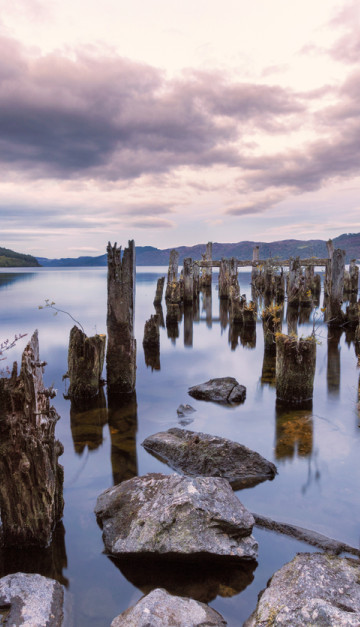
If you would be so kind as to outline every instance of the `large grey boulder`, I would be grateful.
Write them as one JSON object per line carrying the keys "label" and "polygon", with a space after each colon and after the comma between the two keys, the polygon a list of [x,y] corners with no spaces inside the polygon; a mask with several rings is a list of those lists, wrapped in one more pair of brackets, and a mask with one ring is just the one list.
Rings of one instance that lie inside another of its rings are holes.
{"label": "large grey boulder", "polygon": [[111,624],[111,627],[205,627],[225,627],[227,624],[220,614],[203,603],[193,600],[193,599],[170,595],[165,589],[158,588],[142,598],[133,606],[114,619]]}
{"label": "large grey boulder", "polygon": [[178,428],[172,428],[167,431],[157,433],[146,438],[142,444],[146,450],[155,455],[174,469],[190,476],[215,476],[227,478],[234,490],[253,486],[267,479],[273,479],[277,471],[276,466],[256,452],[239,443],[220,437]]}
{"label": "large grey boulder", "polygon": [[62,586],[56,581],[42,576],[38,574],[27,574],[19,572],[19,573],[8,575],[0,579],[0,607],[5,608],[5,624],[13,627],[17,627],[23,625],[27,627],[61,627],[63,619],[63,600],[64,596]]}
{"label": "large grey boulder", "polygon": [[224,377],[212,379],[204,383],[189,388],[188,393],[193,397],[199,400],[203,400],[216,402],[224,404],[237,404],[245,401],[246,393],[246,388],[238,383],[234,377]]}
{"label": "large grey boulder", "polygon": [[251,533],[254,522],[253,517],[235,496],[228,481],[221,478],[197,477],[193,478],[150,473],[144,476],[131,479],[108,489],[98,497],[95,509],[98,522],[103,528],[103,537],[106,549],[113,556],[122,556],[132,554],[156,557],[197,558],[231,558],[235,560],[243,560],[256,559],[258,546]]}
{"label": "large grey boulder", "polygon": [[266,627],[270,624],[274,627],[303,627],[308,626],[325,627],[360,627],[360,564],[358,560],[342,558],[328,554],[316,553],[300,553],[289,563],[285,565],[273,575],[267,587],[260,597],[255,611],[251,617],[244,623],[244,627]]}

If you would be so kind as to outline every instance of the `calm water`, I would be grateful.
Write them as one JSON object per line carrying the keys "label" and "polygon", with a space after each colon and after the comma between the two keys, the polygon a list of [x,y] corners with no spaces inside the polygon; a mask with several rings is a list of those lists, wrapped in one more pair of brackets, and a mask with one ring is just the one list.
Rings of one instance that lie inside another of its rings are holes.
{"label": "calm water", "polygon": [[[248,510],[306,527],[359,547],[360,428],[357,408],[359,375],[351,333],[329,334],[325,325],[319,324],[318,331],[317,362],[312,411],[277,411],[275,405],[275,387],[262,377],[264,349],[261,321],[257,323],[256,338],[230,338],[225,311],[221,311],[213,277],[211,316],[203,308],[201,297],[199,311],[192,326],[190,314],[181,320],[177,339],[169,338],[165,328],[161,329],[160,370],[146,367],[142,345],[144,322],[154,312],[153,301],[157,277],[166,274],[166,268],[138,268],[136,294],[137,382],[136,399],[124,407],[106,407],[105,394],[97,408],[83,412],[76,411],[64,397],[66,386],[61,377],[67,371],[67,345],[72,322],[67,316],[38,308],[48,298],[80,320],[88,335],[106,332],[106,268],[74,269],[29,269],[0,272],[1,339],[39,329],[40,355],[48,364],[44,376],[46,385],[53,384],[58,391],[54,404],[61,418],[57,424],[57,435],[66,449],[60,460],[65,469],[63,527],[59,527],[53,545],[47,551],[31,553],[8,552],[1,567],[2,575],[22,569],[55,577],[66,586],[66,626],[108,626],[113,618],[133,604],[152,587],[172,580],[173,572],[133,572],[130,567],[121,569],[103,554],[103,541],[93,511],[97,496],[115,482],[149,472],[172,473],[171,469],[144,451],[140,443],[150,434],[179,425],[176,409],[182,403],[190,403],[197,410],[187,428],[230,438],[256,450],[277,465],[279,475],[273,480],[236,493]],[[300,551],[315,550],[307,545],[254,527],[254,535],[259,543],[258,565],[254,572],[244,573],[240,571],[176,573],[188,593],[210,602],[233,627],[241,625],[255,607],[258,594],[274,571]],[[220,376],[233,376],[248,389],[244,405],[231,409],[191,399],[186,392],[189,386]],[[8,364],[19,358],[28,338],[24,338],[8,355]],[[242,272],[240,276],[241,292],[250,296],[250,273]],[[299,334],[307,335],[312,329],[312,321],[299,325]]]}

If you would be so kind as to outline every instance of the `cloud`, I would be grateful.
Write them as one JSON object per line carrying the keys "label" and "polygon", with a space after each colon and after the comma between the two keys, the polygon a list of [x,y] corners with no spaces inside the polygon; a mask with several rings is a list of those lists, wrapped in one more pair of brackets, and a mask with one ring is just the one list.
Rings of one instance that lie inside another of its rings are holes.
{"label": "cloud", "polygon": [[122,58],[108,51],[79,49],[74,60],[54,53],[43,57],[28,57],[25,49],[11,39],[1,38],[0,45],[3,51],[0,79],[0,163],[5,177],[16,171],[33,178],[53,178],[75,180],[84,177],[108,181],[131,180],[146,174],[161,174],[183,166],[204,167],[223,164],[233,167],[241,165],[242,158],[235,144],[247,131],[256,127],[275,134],[299,126],[298,114],[304,111],[304,106],[299,98],[291,92],[277,86],[231,82],[216,72],[189,72],[180,79],[168,80],[159,69]]}
{"label": "cloud", "polygon": [[127,227],[143,229],[166,229],[175,227],[175,223],[169,220],[147,217],[149,218],[131,220],[126,223]]}
{"label": "cloud", "polygon": [[240,216],[247,215],[252,215],[261,214],[265,212],[275,205],[283,200],[287,194],[281,193],[279,194],[269,194],[264,198],[255,200],[244,205],[237,206],[224,209],[223,213],[230,215]]}

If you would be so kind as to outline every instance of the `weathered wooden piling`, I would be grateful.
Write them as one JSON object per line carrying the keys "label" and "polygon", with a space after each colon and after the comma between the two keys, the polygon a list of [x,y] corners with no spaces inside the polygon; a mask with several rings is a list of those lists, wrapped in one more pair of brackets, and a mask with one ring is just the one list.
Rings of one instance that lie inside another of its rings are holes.
{"label": "weathered wooden piling", "polygon": [[200,288],[200,270],[199,266],[197,262],[193,262],[193,299],[197,299],[199,294]]}
{"label": "weathered wooden piling", "polygon": [[151,316],[150,319],[145,322],[144,331],[143,345],[146,365],[154,370],[160,370],[160,317],[156,314]]}
{"label": "weathered wooden piling", "polygon": [[293,305],[297,305],[300,299],[301,281],[301,272],[300,257],[290,258],[289,263],[289,269],[287,289],[288,302]]}
{"label": "weathered wooden piling", "polygon": [[[251,276],[251,282],[252,286],[256,287],[256,282],[259,275],[259,269],[257,265],[253,265],[252,267]],[[259,246],[254,246],[253,251],[252,257],[252,261],[255,262],[259,261]]]}
{"label": "weathered wooden piling", "polygon": [[68,353],[68,374],[70,382],[68,393],[68,397],[83,399],[90,398],[96,396],[104,382],[102,376],[105,354],[106,336],[102,334],[89,337],[76,325],[71,328]]}
{"label": "weathered wooden piling", "polygon": [[332,259],[334,251],[334,245],[331,239],[329,239],[326,243],[327,250],[328,254],[328,261],[325,268],[324,290],[324,294],[325,296],[329,296],[330,295],[331,285],[331,273]]}
{"label": "weathered wooden piling", "polygon": [[230,260],[222,258],[220,262],[220,266],[218,282],[219,288],[219,299],[229,299],[230,281]]}
{"label": "weathered wooden piling", "polygon": [[174,248],[170,252],[168,273],[166,291],[165,295],[166,301],[173,303],[178,303],[181,301],[180,294],[180,288],[178,280],[178,269],[179,253]]}
{"label": "weathered wooden piling", "polygon": [[344,315],[342,311],[343,294],[344,286],[345,255],[345,251],[340,249],[334,249],[331,263],[330,286],[330,290],[327,307],[326,316],[327,321],[330,326],[335,326],[344,323]]}
{"label": "weathered wooden piling", "polygon": [[202,268],[200,283],[200,287],[210,287],[212,280],[212,265],[211,267],[212,259],[212,242],[208,242],[206,246],[206,252],[202,256],[203,261],[208,262],[208,266]]}
{"label": "weathered wooden piling", "polygon": [[184,303],[192,303],[194,295],[194,275],[193,260],[190,258],[184,258],[184,264],[183,268],[184,272],[184,295],[183,297]]}
{"label": "weathered wooden piling", "polygon": [[276,393],[278,402],[290,404],[299,405],[311,402],[313,397],[313,387],[316,359],[316,341],[314,337],[304,339],[281,334],[276,335]]}
{"label": "weathered wooden piling", "polygon": [[157,284],[155,296],[153,303],[155,307],[159,305],[161,305],[163,296],[165,277],[161,277],[157,280]]}
{"label": "weathered wooden piling", "polygon": [[359,269],[356,263],[356,260],[351,260],[349,266],[349,271],[345,270],[344,277],[344,293],[349,294],[358,293],[359,275]]}
{"label": "weathered wooden piling", "polygon": [[111,393],[126,394],[134,392],[136,381],[136,341],[134,335],[135,289],[135,245],[132,239],[125,249],[121,260],[121,247],[113,246],[109,243],[107,248],[108,258],[108,289],[107,328],[108,342],[106,358],[107,370],[107,386]]}
{"label": "weathered wooden piling", "polygon": [[275,354],[276,350],[276,343],[275,338],[276,334],[281,332],[282,326],[282,307],[279,305],[271,305],[265,308],[262,313],[262,319],[264,339],[264,344],[267,349]]}
{"label": "weathered wooden piling", "polygon": [[38,334],[36,330],[23,353],[20,373],[18,377],[16,361],[10,378],[0,378],[0,510],[2,525],[2,541],[5,546],[14,546],[21,548],[33,545],[44,547],[49,544],[55,524],[61,519],[63,511],[63,468],[58,462],[58,458],[63,452],[63,446],[55,437],[55,426],[59,416],[50,404],[50,400],[55,394],[53,390],[45,388],[43,382],[43,368],[45,364],[40,361],[39,352]]}

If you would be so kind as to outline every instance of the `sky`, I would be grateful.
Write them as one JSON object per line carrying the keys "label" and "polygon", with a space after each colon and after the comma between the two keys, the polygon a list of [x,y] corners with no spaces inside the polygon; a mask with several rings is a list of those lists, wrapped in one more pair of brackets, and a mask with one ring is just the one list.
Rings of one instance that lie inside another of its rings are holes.
{"label": "sky", "polygon": [[150,245],[160,248],[212,242],[267,241],[286,239],[326,239],[360,231],[360,3],[325,0],[252,0],[101,0],[0,0],[0,245],[29,254],[53,258],[104,254],[108,240],[125,246],[130,238],[139,246]]}

